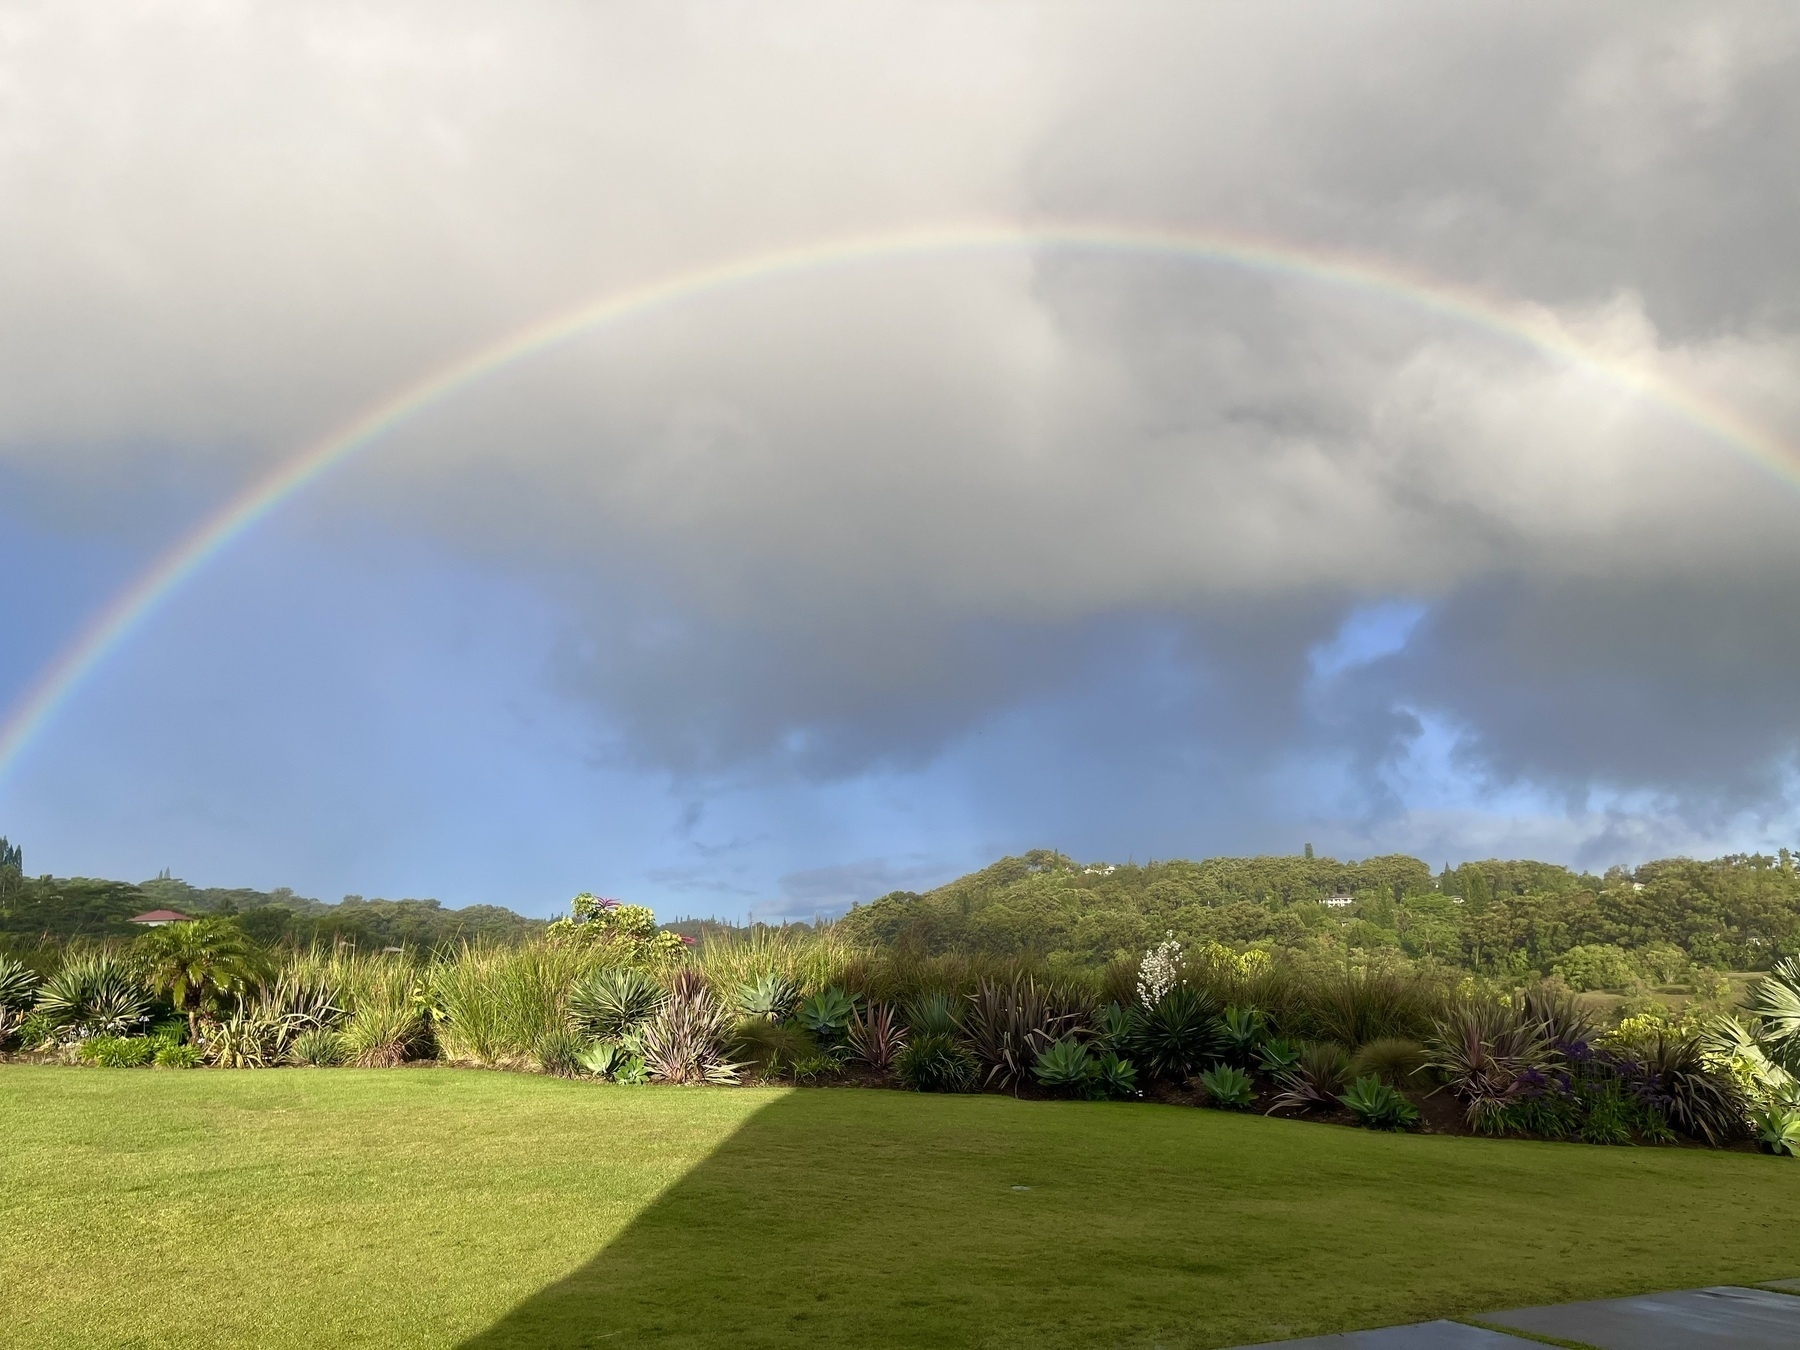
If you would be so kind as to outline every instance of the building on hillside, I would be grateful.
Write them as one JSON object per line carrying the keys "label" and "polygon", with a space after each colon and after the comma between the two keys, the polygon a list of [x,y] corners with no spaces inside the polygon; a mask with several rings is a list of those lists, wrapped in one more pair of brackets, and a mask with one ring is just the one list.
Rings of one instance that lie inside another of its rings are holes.
{"label": "building on hillside", "polygon": [[1329,907],[1338,908],[1346,907],[1354,903],[1354,897],[1349,894],[1339,892],[1323,899],[1321,903]]}
{"label": "building on hillside", "polygon": [[159,927],[182,922],[191,922],[190,916],[169,909],[156,909],[133,917],[128,921],[146,927]]}

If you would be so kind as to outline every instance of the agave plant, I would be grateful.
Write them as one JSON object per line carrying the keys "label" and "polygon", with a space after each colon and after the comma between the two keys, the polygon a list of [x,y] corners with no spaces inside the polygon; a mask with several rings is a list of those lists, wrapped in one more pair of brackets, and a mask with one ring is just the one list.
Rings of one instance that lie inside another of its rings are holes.
{"label": "agave plant", "polygon": [[577,1029],[592,1037],[605,1040],[615,1040],[636,1030],[654,1015],[664,996],[661,987],[646,972],[634,967],[610,967],[595,970],[577,980],[568,994],[568,1011],[570,1019]]}
{"label": "agave plant", "polygon": [[1242,1110],[1252,1107],[1255,1101],[1254,1087],[1248,1074],[1233,1065],[1220,1063],[1199,1075],[1199,1081],[1209,1104],[1222,1109]]}
{"label": "agave plant", "polygon": [[1334,1042],[1307,1042],[1302,1045],[1293,1064],[1275,1075],[1282,1090],[1272,1101],[1269,1112],[1286,1109],[1309,1111],[1333,1107],[1348,1081],[1349,1057],[1343,1047]]}
{"label": "agave plant", "polygon": [[1215,1055],[1215,1001],[1202,991],[1178,983],[1167,991],[1142,1017],[1134,1047],[1134,1059],[1153,1077],[1179,1082],[1190,1076]]}
{"label": "agave plant", "polygon": [[1275,1038],[1264,1043],[1257,1052],[1257,1065],[1265,1073],[1278,1077],[1297,1063],[1301,1054],[1301,1048],[1297,1043],[1283,1038]]}
{"label": "agave plant", "polygon": [[70,956],[60,969],[38,988],[35,1008],[59,1031],[72,1033],[81,1040],[94,1035],[124,1035],[138,1028],[146,1019],[147,997],[125,962],[106,950],[97,950]]}
{"label": "agave plant", "polygon": [[891,1069],[895,1058],[906,1043],[906,1029],[900,1022],[892,1005],[885,1003],[871,1003],[867,1009],[854,1011],[848,1029],[847,1038],[849,1047],[856,1056],[876,1070],[885,1072]]}
{"label": "agave plant", "polygon": [[1135,1066],[1128,1060],[1122,1058],[1114,1051],[1109,1049],[1100,1053],[1095,1062],[1093,1080],[1096,1095],[1106,1098],[1127,1098],[1139,1095]]}
{"label": "agave plant", "polygon": [[692,969],[678,971],[667,999],[639,1032],[642,1059],[650,1077],[677,1084],[738,1082],[741,1066],[727,1058],[725,1048],[730,1029],[730,1015],[709,992],[702,977]]}
{"label": "agave plant", "polygon": [[1039,1083],[1052,1090],[1086,1094],[1092,1085],[1097,1065],[1087,1046],[1074,1038],[1066,1037],[1050,1043],[1037,1055],[1032,1072]]}
{"label": "agave plant", "polygon": [[1052,1044],[1075,1031],[1083,1020],[1080,1011],[1057,989],[1026,975],[1005,984],[984,980],[970,997],[963,1027],[971,1050],[983,1067],[987,1085],[1014,1089],[1031,1071],[1039,1054]]}
{"label": "agave plant", "polygon": [[1094,1041],[1101,1047],[1118,1052],[1128,1051],[1140,1030],[1142,1018],[1136,1003],[1121,1003],[1115,1000],[1102,1005],[1094,1015]]}
{"label": "agave plant", "polygon": [[792,1015],[799,1000],[799,992],[791,981],[781,973],[771,971],[763,974],[754,981],[740,986],[737,995],[738,1010],[743,1016],[757,1018],[773,1023],[785,1021]]}
{"label": "agave plant", "polygon": [[1267,1018],[1258,1008],[1230,1006],[1225,1009],[1216,1028],[1216,1039],[1218,1050],[1229,1063],[1239,1067],[1248,1067],[1253,1061],[1257,1050],[1268,1037]]}
{"label": "agave plant", "polygon": [[1341,1094],[1339,1100],[1351,1113],[1357,1124],[1367,1128],[1382,1130],[1404,1130],[1417,1123],[1420,1112],[1397,1090],[1371,1074],[1357,1078],[1353,1084]]}
{"label": "agave plant", "polygon": [[802,1026],[824,1046],[836,1046],[844,1041],[852,1018],[856,1012],[855,1000],[841,988],[832,986],[818,992],[801,1002],[798,1008],[797,1017]]}

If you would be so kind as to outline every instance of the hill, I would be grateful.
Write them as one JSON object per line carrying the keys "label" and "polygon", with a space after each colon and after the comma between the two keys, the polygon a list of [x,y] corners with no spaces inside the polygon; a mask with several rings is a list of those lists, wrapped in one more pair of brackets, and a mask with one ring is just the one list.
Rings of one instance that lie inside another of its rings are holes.
{"label": "hill", "polygon": [[1675,858],[1596,876],[1543,862],[1487,860],[1433,874],[1426,863],[1406,855],[1384,855],[1361,861],[1279,856],[1088,865],[1042,850],[1008,858],[924,894],[898,891],[851,910],[841,922],[851,937],[886,944],[910,943],[932,953],[957,948],[1003,953],[1038,952],[1090,964],[1138,954],[1171,932],[1184,943],[1256,944],[1329,958],[1387,953],[1499,974],[1564,973],[1576,987],[1617,987],[1623,960],[1631,976],[1658,985],[1681,979],[1684,968],[1759,969],[1800,949],[1800,879],[1791,856],[1735,855],[1710,861]]}

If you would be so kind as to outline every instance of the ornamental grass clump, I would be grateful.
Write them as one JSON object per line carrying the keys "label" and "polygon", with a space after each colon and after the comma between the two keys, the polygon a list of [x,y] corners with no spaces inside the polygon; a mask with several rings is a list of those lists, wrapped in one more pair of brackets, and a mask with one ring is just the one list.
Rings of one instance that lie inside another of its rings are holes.
{"label": "ornamental grass clump", "polygon": [[1358,1048],[1351,1058],[1349,1072],[1353,1078],[1371,1076],[1395,1088],[1403,1088],[1415,1084],[1421,1076],[1429,1057],[1425,1048],[1419,1041],[1398,1037],[1382,1037],[1367,1042]]}
{"label": "ornamental grass clump", "polygon": [[964,1093],[973,1091],[979,1082],[980,1064],[952,1033],[933,1031],[916,1035],[896,1057],[895,1074],[906,1088],[921,1092]]}
{"label": "ornamental grass clump", "polygon": [[510,947],[467,943],[430,967],[430,990],[437,1042],[447,1057],[485,1064],[537,1065],[539,1045],[551,1034],[570,1030],[572,987],[595,973],[617,954],[609,945],[545,941]]}

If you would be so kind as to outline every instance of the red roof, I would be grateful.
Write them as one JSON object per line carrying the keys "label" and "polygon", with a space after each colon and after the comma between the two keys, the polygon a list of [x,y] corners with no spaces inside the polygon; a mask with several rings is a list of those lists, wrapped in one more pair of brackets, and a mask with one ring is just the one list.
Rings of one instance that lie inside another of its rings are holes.
{"label": "red roof", "polygon": [[166,909],[157,909],[133,917],[129,921],[135,923],[160,923],[192,921],[184,914]]}

